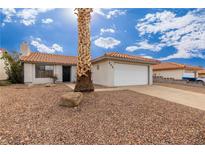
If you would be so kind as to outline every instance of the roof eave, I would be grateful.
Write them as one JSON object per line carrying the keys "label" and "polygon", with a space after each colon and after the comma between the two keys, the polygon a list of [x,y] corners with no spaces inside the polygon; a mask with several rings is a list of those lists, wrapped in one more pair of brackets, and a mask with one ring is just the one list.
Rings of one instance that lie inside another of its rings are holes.
{"label": "roof eave", "polygon": [[31,61],[19,60],[24,63],[35,64],[47,64],[60,65],[66,65],[75,66],[78,64],[70,63],[63,63],[49,62],[43,62],[35,61]]}
{"label": "roof eave", "polygon": [[161,63],[159,62],[161,61],[157,62],[159,61],[154,62],[156,61],[150,62],[152,61],[146,61],[134,59],[124,58],[116,57],[106,56],[102,56],[100,57],[99,57],[91,61],[92,63],[96,63],[101,61],[104,60],[116,60],[129,62],[140,63],[153,65]]}

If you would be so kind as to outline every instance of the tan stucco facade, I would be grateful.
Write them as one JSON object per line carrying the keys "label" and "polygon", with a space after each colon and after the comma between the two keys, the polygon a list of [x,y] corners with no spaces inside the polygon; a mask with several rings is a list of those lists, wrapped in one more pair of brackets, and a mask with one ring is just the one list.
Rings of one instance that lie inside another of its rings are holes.
{"label": "tan stucco facade", "polygon": [[174,69],[176,70],[154,70],[153,73],[154,76],[158,76],[166,78],[172,78],[177,80],[181,80],[183,77],[185,73],[194,73],[196,78],[197,76],[198,78],[198,75],[196,71],[190,70],[178,69]]}
{"label": "tan stucco facade", "polygon": [[200,73],[199,72],[198,77],[203,78],[205,78],[205,73]]}
{"label": "tan stucco facade", "polygon": [[175,70],[167,70],[153,71],[153,75],[156,76],[164,77],[165,78],[169,78],[178,79],[178,80],[182,79],[184,71],[183,69],[177,69]]}

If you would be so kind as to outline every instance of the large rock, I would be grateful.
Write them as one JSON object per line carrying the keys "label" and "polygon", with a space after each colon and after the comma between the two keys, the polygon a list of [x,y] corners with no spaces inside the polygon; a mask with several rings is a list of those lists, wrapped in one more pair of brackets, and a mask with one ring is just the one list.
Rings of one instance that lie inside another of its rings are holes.
{"label": "large rock", "polygon": [[74,107],[79,105],[83,98],[83,94],[80,92],[71,92],[67,93],[61,96],[61,101],[60,105],[62,106],[69,107]]}

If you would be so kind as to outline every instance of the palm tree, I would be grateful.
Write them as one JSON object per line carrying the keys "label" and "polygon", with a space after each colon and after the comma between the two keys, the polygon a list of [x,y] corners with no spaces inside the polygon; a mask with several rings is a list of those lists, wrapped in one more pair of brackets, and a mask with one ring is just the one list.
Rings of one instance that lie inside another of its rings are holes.
{"label": "palm tree", "polygon": [[77,73],[77,79],[74,91],[77,92],[83,92],[94,91],[94,87],[91,78],[91,65],[90,46],[90,22],[92,9],[90,8],[76,8],[77,12],[74,14],[77,14],[78,18],[78,54]]}

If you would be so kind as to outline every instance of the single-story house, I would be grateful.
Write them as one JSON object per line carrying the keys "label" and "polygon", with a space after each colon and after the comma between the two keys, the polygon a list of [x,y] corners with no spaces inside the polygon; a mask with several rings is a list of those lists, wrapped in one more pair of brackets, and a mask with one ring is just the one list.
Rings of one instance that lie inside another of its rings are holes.
{"label": "single-story house", "polygon": [[61,55],[49,54],[37,52],[31,52],[30,48],[26,42],[23,42],[20,47],[21,56],[20,59],[23,65],[24,69],[24,83],[40,84],[44,83],[48,83],[52,82],[52,76],[56,76],[57,77],[57,81],[55,82],[74,82],[76,79],[76,71],[77,57],[75,56],[65,56]]}
{"label": "single-story house", "polygon": [[[109,86],[115,86],[138,85],[152,85],[152,65],[159,63],[159,61],[152,59],[145,58],[137,56],[133,56],[125,54],[121,54],[116,52],[109,52],[102,56],[92,60],[92,79],[94,84]],[[25,44],[21,46],[21,54],[22,52],[21,60],[24,66],[24,83],[33,83],[35,84],[52,82],[51,76],[56,74],[58,82],[72,82],[76,81],[76,74],[77,56],[67,56],[50,54],[35,52],[30,52],[30,50]]]}
{"label": "single-story house", "polygon": [[172,62],[165,62],[153,66],[153,76],[168,78],[172,78],[175,79],[180,80],[184,77],[192,77],[190,78],[198,77],[198,71],[202,69],[201,67],[193,66],[186,65]]}
{"label": "single-story house", "polygon": [[76,79],[76,71],[77,57],[72,56],[68,56],[49,54],[36,52],[32,52],[28,55],[24,56],[21,57],[21,61],[23,62],[24,70],[24,83],[30,83],[37,84],[53,82],[51,77],[55,75],[57,78],[57,82],[74,82]]}
{"label": "single-story house", "polygon": [[9,77],[7,75],[4,67],[5,67],[4,61],[5,60],[1,59],[2,55],[5,50],[1,48],[0,49],[0,80],[5,80]]}
{"label": "single-story house", "polygon": [[152,65],[159,63],[159,61],[157,60],[145,58],[139,56],[135,56],[113,52],[109,52],[98,58],[92,60],[93,69],[92,67],[92,77],[93,83],[101,85],[110,86],[117,86],[136,85],[151,85],[152,83]]}
{"label": "single-story house", "polygon": [[205,78],[205,69],[201,69],[203,70],[199,70],[198,73],[198,77],[203,78]]}

